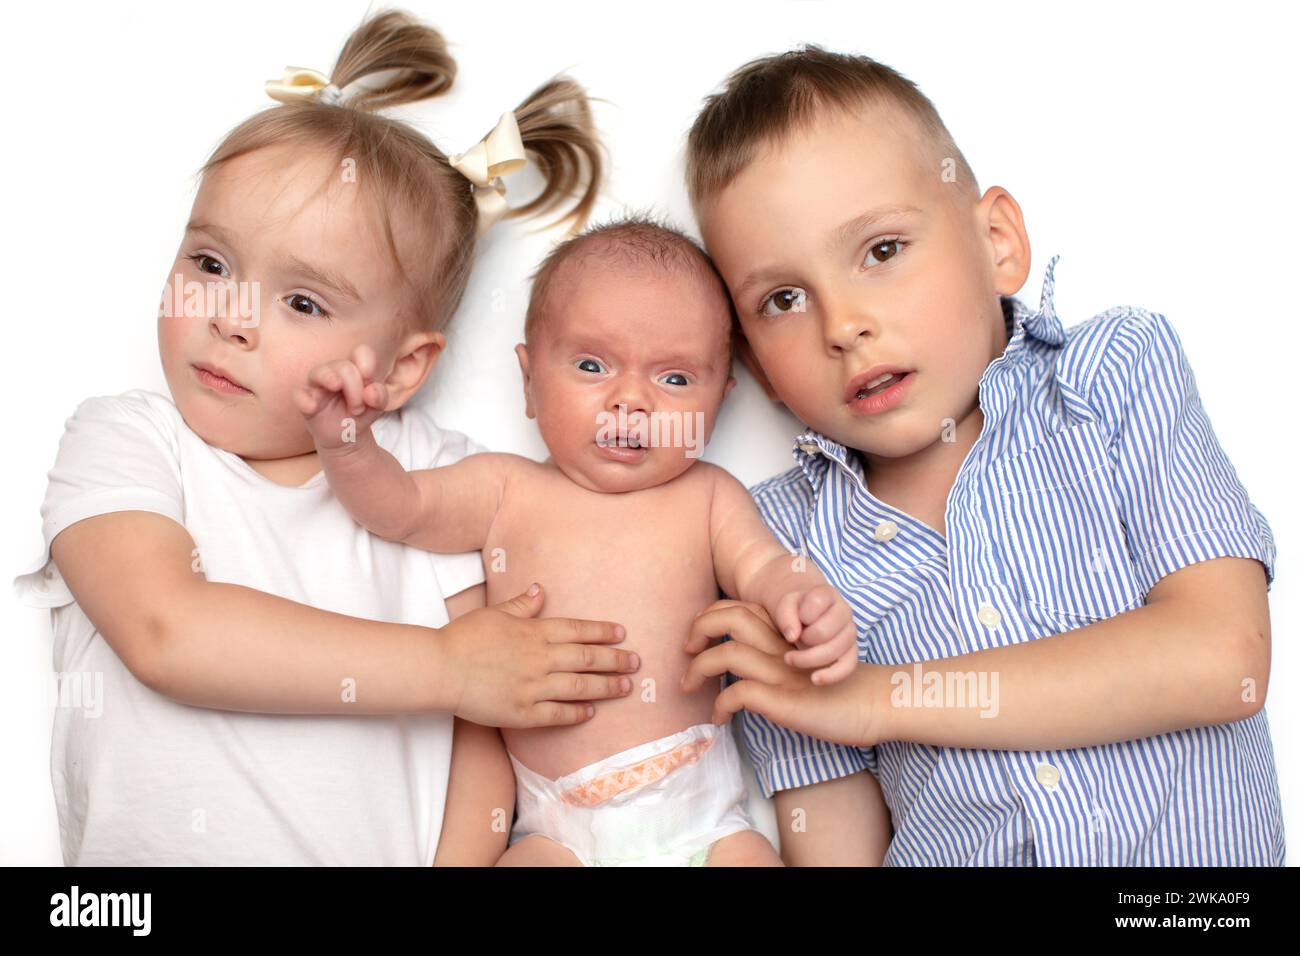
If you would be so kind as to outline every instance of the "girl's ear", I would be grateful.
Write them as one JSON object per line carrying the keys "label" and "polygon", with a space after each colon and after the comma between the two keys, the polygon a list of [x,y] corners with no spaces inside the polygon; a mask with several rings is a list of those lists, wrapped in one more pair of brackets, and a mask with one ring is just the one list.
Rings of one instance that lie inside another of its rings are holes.
{"label": "girl's ear", "polygon": [[401,407],[419,390],[436,364],[446,344],[446,337],[440,332],[413,332],[398,344],[393,368],[385,380],[389,395],[387,412]]}
{"label": "girl's ear", "polygon": [[531,395],[531,385],[530,358],[525,344],[521,343],[516,345],[515,350],[519,363],[522,375],[527,417],[531,419],[536,417]]}

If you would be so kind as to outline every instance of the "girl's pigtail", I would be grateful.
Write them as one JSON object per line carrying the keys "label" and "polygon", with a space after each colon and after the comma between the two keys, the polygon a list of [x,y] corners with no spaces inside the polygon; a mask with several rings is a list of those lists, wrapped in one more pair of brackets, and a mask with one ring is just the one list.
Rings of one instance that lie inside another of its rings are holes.
{"label": "girl's pigtail", "polygon": [[452,86],[456,73],[456,64],[441,33],[403,11],[388,11],[366,20],[349,37],[338,58],[331,75],[331,83],[340,89],[364,79],[356,88],[346,91],[346,106],[368,112],[414,102],[442,94]]}
{"label": "girl's pigtail", "polygon": [[604,163],[586,92],[576,81],[559,75],[537,89],[514,110],[522,144],[538,168],[545,182],[544,190],[534,199],[511,210],[509,218],[523,218],[572,204],[567,213],[546,227],[571,221],[570,231],[575,232],[585,225],[591,214],[602,182]]}

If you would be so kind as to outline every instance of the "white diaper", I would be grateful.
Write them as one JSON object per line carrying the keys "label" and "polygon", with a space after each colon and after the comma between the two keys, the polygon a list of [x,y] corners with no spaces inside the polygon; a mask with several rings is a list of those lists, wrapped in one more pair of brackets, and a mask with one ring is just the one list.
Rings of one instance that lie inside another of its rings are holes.
{"label": "white diaper", "polygon": [[510,843],[537,833],[569,848],[585,866],[674,866],[703,865],[710,845],[726,835],[755,827],[744,806],[747,795],[737,748],[729,727],[705,723],[616,754],[552,781],[511,758],[517,781],[517,817]]}

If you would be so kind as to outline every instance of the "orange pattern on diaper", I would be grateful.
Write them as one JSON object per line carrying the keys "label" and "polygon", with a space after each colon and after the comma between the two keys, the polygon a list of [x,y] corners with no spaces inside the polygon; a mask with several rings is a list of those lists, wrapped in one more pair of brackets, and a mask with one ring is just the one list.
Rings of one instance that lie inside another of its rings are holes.
{"label": "orange pattern on diaper", "polygon": [[593,807],[619,794],[657,781],[684,763],[697,761],[713,742],[714,737],[688,742],[662,754],[646,759],[630,767],[609,772],[563,793],[561,798],[571,806]]}

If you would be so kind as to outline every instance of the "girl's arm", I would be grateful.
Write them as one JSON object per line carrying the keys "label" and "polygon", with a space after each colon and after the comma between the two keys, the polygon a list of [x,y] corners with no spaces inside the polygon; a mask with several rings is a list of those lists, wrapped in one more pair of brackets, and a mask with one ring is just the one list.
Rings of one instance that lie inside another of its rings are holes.
{"label": "girl's arm", "polygon": [[72,524],[53,539],[51,554],[77,603],[132,674],[149,687],[179,702],[204,707],[266,713],[360,714],[447,711],[495,726],[541,726],[581,722],[589,716],[587,702],[623,695],[616,675],[635,670],[629,652],[603,646],[622,639],[622,629],[613,624],[560,619],[526,620],[539,612],[545,595],[539,590],[499,606],[478,610],[439,629],[374,621],[325,611],[239,585],[210,582],[191,566],[195,543],[183,526],[166,517],[148,512],[128,511],[104,514]]}
{"label": "girl's arm", "polygon": [[[506,848],[512,821],[515,792],[515,778],[499,730],[456,718],[449,784],[435,866],[494,866]],[[485,585],[479,584],[456,595],[447,602],[452,620],[485,604]]]}

